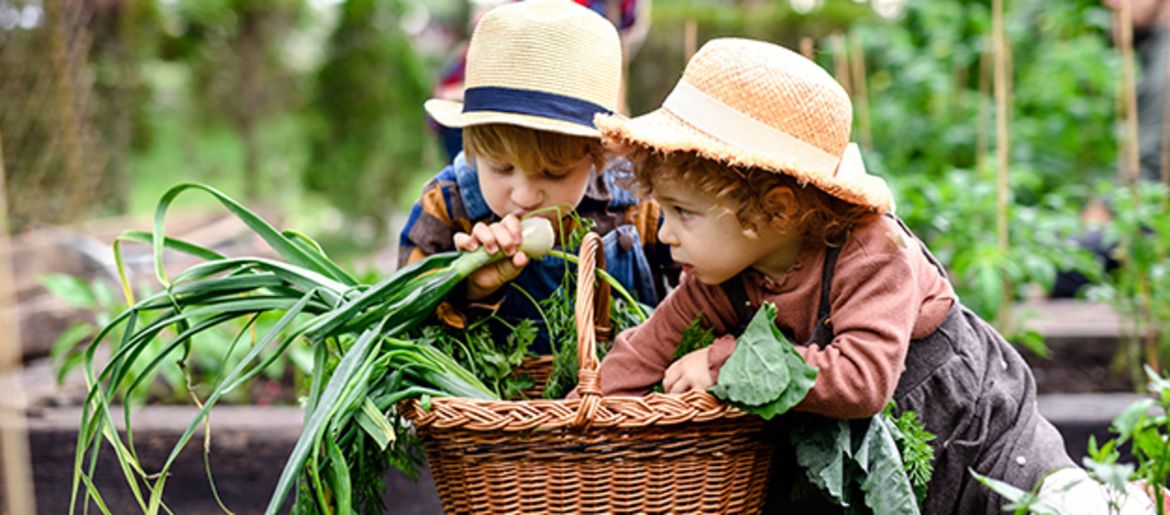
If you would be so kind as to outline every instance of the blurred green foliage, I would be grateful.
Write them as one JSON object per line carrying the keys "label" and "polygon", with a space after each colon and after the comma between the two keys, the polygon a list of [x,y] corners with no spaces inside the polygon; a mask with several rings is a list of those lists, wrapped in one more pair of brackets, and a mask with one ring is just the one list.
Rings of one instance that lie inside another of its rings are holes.
{"label": "blurred green foliage", "polygon": [[[1108,37],[1111,15],[1099,2],[1087,0],[1057,3],[1023,0],[1007,3],[1005,30],[1011,54],[1009,133],[1009,251],[998,249],[996,231],[996,142],[992,68],[990,2],[910,2],[903,16],[891,22],[875,18],[854,27],[849,35],[864,49],[872,146],[866,153],[867,165],[893,185],[899,214],[951,269],[953,281],[964,303],[989,320],[1002,320],[1001,329],[1012,329],[1001,316],[1004,301],[1022,298],[1023,284],[1034,283],[1047,292],[1057,269],[1079,269],[1092,276],[1100,276],[1097,262],[1069,242],[1083,228],[1076,217],[1098,181],[1111,178],[1115,167],[1116,98],[1120,64]],[[822,64],[829,68],[832,56],[822,56]]]}
{"label": "blurred green foliage", "polygon": [[1114,253],[1125,264],[1112,273],[1107,280],[1090,290],[1091,298],[1109,303],[1115,307],[1129,325],[1124,328],[1125,354],[1114,364],[1128,369],[1133,376],[1135,385],[1142,384],[1142,363],[1161,370],[1170,362],[1170,258],[1170,188],[1162,184],[1145,184],[1138,188],[1108,188],[1100,193],[1112,202],[1116,214],[1106,229],[1109,242],[1113,245]]}
{"label": "blurred green foliage", "polygon": [[304,0],[180,0],[176,12],[181,29],[175,37],[173,57],[183,61],[191,70],[191,92],[199,107],[197,120],[207,123],[226,121],[238,135],[244,151],[243,180],[245,198],[254,199],[260,197],[264,170],[264,160],[261,153],[260,134],[262,122],[274,114],[286,111],[298,105],[298,80],[285,49],[296,28],[307,19],[307,6]]}
{"label": "blurred green foliage", "polygon": [[685,27],[690,22],[695,23],[697,46],[710,39],[721,37],[744,37],[774,42],[794,49],[798,48],[800,37],[809,37],[817,41],[837,31],[847,30],[853,23],[875,17],[870,6],[850,0],[825,0],[822,5],[806,13],[797,12],[787,1],[740,2],[734,7],[727,2],[704,0],[653,1],[650,33],[630,64],[628,76],[629,85],[628,98],[632,114],[641,114],[656,108],[671,90],[685,63]]}
{"label": "blurred green foliage", "polygon": [[[1094,261],[1065,243],[1080,227],[1076,215],[1098,182],[1112,179],[1117,158],[1116,99],[1121,65],[1108,35],[1113,15],[1097,0],[1006,2],[1007,38],[1012,50],[1010,248],[1006,253],[995,246],[995,116],[990,59],[990,0],[911,1],[893,18],[878,16],[868,2],[825,0],[804,12],[783,1],[656,0],[649,35],[629,67],[629,104],[634,115],[654,109],[668,93],[684,64],[686,26],[695,24],[698,44],[719,36],[752,37],[799,49],[801,39],[813,41],[816,61],[834,73],[860,48],[866,73],[864,102],[854,77],[857,141],[864,142],[867,166],[894,186],[899,214],[947,265],[963,301],[989,320],[998,318],[1005,301],[1021,297],[1024,283],[1048,287],[1055,269],[1080,268],[1099,278]],[[146,208],[163,188],[177,180],[209,180],[231,193],[278,201],[293,216],[314,217],[355,239],[381,240],[388,234],[390,218],[415,197],[419,184],[442,166],[422,110],[437,63],[447,58],[437,46],[422,47],[417,26],[407,31],[421,10],[447,26],[447,37],[466,36],[468,1],[345,0],[327,9],[303,0],[144,0],[108,14],[90,57],[109,120],[100,123],[101,134],[121,134],[125,144],[110,147],[133,168],[132,194],[106,209]],[[137,113],[131,123],[117,113]]]}
{"label": "blurred green foliage", "polygon": [[308,139],[310,157],[302,178],[307,189],[324,195],[348,216],[372,220],[376,239],[382,239],[394,209],[405,210],[410,205],[397,205],[411,177],[436,169],[438,164],[426,158],[434,155],[422,106],[430,92],[430,76],[423,61],[412,49],[410,40],[399,24],[404,8],[400,0],[349,0],[340,6],[340,18],[329,40],[325,60],[315,74],[313,96],[309,106],[312,121]]}

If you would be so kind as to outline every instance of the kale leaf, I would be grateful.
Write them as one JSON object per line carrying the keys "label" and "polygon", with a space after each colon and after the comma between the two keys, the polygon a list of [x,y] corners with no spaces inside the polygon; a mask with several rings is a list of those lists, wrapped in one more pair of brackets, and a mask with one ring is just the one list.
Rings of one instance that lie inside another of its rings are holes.
{"label": "kale leaf", "polygon": [[767,420],[790,409],[802,400],[814,384],[818,369],[807,364],[775,324],[777,309],[773,303],[765,302],[749,323],[743,335],[738,338],[736,348],[721,369],[717,383],[709,391],[718,398],[746,412],[758,415]]}

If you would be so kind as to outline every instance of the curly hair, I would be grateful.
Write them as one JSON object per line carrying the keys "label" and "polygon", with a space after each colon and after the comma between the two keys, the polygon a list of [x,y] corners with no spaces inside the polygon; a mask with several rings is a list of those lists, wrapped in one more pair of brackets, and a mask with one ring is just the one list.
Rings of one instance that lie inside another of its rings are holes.
{"label": "curly hair", "polygon": [[463,128],[463,140],[464,148],[469,156],[481,155],[492,159],[508,161],[530,174],[539,174],[545,171],[561,171],[576,165],[583,157],[588,156],[596,169],[603,169],[605,161],[605,149],[598,138],[574,136],[504,124],[485,124]]}
{"label": "curly hair", "polygon": [[678,152],[664,153],[644,147],[636,147],[627,154],[634,167],[633,186],[643,195],[653,194],[653,184],[670,181],[693,188],[713,197],[733,212],[741,225],[747,229],[758,230],[766,226],[794,229],[804,236],[804,243],[822,243],[827,246],[839,246],[844,244],[852,230],[865,218],[876,213],[872,208],[847,202],[829,195],[818,188],[802,184],[789,175],[756,168],[734,167],[702,157],[693,152]]}

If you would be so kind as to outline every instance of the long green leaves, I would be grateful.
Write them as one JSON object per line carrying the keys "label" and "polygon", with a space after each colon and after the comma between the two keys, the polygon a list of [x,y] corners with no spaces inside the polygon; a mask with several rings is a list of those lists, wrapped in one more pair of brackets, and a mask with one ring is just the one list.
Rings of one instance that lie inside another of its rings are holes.
{"label": "long green leaves", "polygon": [[165,224],[166,213],[170,205],[179,194],[190,189],[202,190],[213,196],[263,239],[278,253],[290,263],[323,275],[348,285],[354,285],[358,282],[350,275],[322,254],[310,251],[273,227],[237,202],[216,189],[206,185],[195,183],[184,183],[171,188],[161,198],[155,212],[153,224],[153,243],[156,275],[160,283],[166,286],[170,285],[163,268],[163,256]]}
{"label": "long green leaves", "polygon": [[[83,367],[89,387],[75,449],[71,512],[82,506],[110,512],[94,485],[100,448],[111,446],[122,474],[137,504],[146,514],[169,513],[163,494],[174,460],[202,426],[210,432],[209,414],[222,397],[267,369],[298,340],[315,346],[313,383],[307,404],[305,426],[269,503],[269,513],[279,509],[297,484],[297,512],[348,513],[362,506],[379,506],[381,472],[390,463],[409,469],[417,460],[409,431],[393,418],[394,404],[410,397],[450,395],[492,400],[498,396],[447,355],[434,348],[395,339],[430,314],[451,289],[474,270],[499,257],[484,252],[439,254],[421,261],[374,285],[361,284],[327,257],[318,244],[296,231],[280,231],[212,187],[187,183],[170,189],[159,202],[151,233],[127,231],[116,241],[115,258],[129,307],[100,329],[83,355]],[[254,331],[251,340],[237,337],[226,350],[244,354],[198,403],[201,408],[178,439],[160,470],[148,471],[141,465],[134,444],[130,403],[123,406],[124,434],[117,430],[113,418],[114,405],[147,386],[166,362],[189,360],[192,341],[225,324],[239,322]],[[190,188],[211,194],[273,248],[282,258],[225,257],[212,250],[164,235],[166,213],[177,196]],[[164,290],[135,301],[120,252],[123,242],[146,242],[152,244],[155,276]],[[164,271],[163,249],[171,249],[202,260],[169,279]],[[279,321],[256,334],[256,319],[270,313],[279,315]],[[108,360],[99,367],[99,355]]]}

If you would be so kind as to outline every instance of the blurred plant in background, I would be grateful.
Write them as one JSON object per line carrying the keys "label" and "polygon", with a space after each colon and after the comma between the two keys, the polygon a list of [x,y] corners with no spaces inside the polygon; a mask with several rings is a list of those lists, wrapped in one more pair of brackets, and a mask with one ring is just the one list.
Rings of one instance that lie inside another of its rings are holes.
{"label": "blurred plant in background", "polygon": [[1090,298],[1112,304],[1129,324],[1123,335],[1124,352],[1115,363],[1115,367],[1128,369],[1134,377],[1134,384],[1140,384],[1143,363],[1158,371],[1170,362],[1170,251],[1170,217],[1167,213],[1170,202],[1170,188],[1161,184],[1146,184],[1139,188],[1103,188],[1102,194],[1111,200],[1116,215],[1107,227],[1107,240],[1124,265],[1116,270],[1106,280],[1090,290]]}
{"label": "blurred plant in background", "polygon": [[[147,211],[159,193],[179,179],[209,182],[252,203],[274,204],[298,219],[289,221],[326,240],[342,261],[364,257],[381,246],[418,187],[443,164],[421,108],[437,67],[460,50],[473,10],[466,0],[152,0],[89,2],[79,0],[0,0],[0,123],[11,209],[18,228],[113,213]],[[1097,0],[1007,2],[1006,30],[1011,56],[1010,250],[997,248],[995,228],[995,113],[992,87],[990,1],[806,0],[656,0],[648,37],[628,68],[628,102],[634,115],[658,106],[681,72],[689,50],[714,37],[739,36],[773,41],[809,54],[846,86],[855,100],[855,139],[864,145],[867,165],[894,186],[899,214],[945,263],[964,302],[1009,334],[1015,325],[1005,315],[1005,303],[1049,289],[1055,270],[1082,270],[1093,280],[1103,280],[1098,262],[1069,243],[1081,226],[1076,215],[1116,167],[1119,58],[1110,40],[1111,13]],[[1121,287],[1116,295],[1139,294],[1134,288]]]}
{"label": "blurred plant in background", "polygon": [[[245,356],[257,337],[271,329],[279,319],[279,314],[267,313],[259,316],[255,325],[245,330],[243,320],[205,331],[165,357],[159,366],[147,374],[142,374],[148,363],[144,361],[133,364],[130,374],[134,381],[141,381],[144,387],[133,390],[129,401],[138,405],[148,401],[167,404],[190,404],[192,394],[204,399]],[[87,279],[56,273],[42,279],[47,290],[76,308],[84,309],[92,314],[92,319],[75,323],[58,336],[50,355],[58,383],[81,366],[92,339],[118,314],[126,309],[126,303],[107,281]],[[307,380],[313,368],[313,352],[304,341],[295,341],[286,351],[275,357],[273,363],[264,369],[264,373],[225,394],[225,401],[238,404],[295,403],[297,394],[307,391]],[[149,344],[148,355],[160,355],[170,342],[168,338],[159,338]],[[160,313],[136,319],[136,327],[145,327],[161,318]],[[261,359],[271,358],[276,349],[268,349]],[[121,346],[112,345],[108,351],[116,353]],[[143,291],[140,298],[145,298],[147,292]]]}
{"label": "blurred plant in background", "polygon": [[0,0],[0,132],[10,226],[15,232],[39,223],[73,222],[97,209],[125,210],[131,191],[129,156],[150,142],[149,121],[144,107],[150,95],[150,85],[143,79],[139,65],[153,55],[158,13],[154,1],[129,1],[81,2]]}
{"label": "blurred plant in background", "polygon": [[429,74],[423,59],[412,50],[411,41],[399,24],[404,8],[400,0],[349,0],[340,6],[340,18],[329,40],[324,61],[315,75],[313,96],[309,108],[312,120],[308,138],[310,156],[302,178],[308,191],[324,194],[332,204],[350,216],[372,222],[374,237],[380,241],[386,236],[392,212],[409,210],[409,204],[398,205],[413,177],[438,170],[441,165],[433,158],[436,152],[426,130],[425,116],[421,106],[429,96]]}
{"label": "blurred plant in background", "polygon": [[243,190],[245,198],[259,200],[264,170],[259,133],[262,129],[262,122],[273,115],[298,106],[297,77],[288,63],[289,57],[285,51],[294,32],[307,18],[305,0],[180,0],[175,11],[181,29],[168,44],[172,52],[165,57],[185,62],[191,69],[192,98],[198,107],[196,120],[205,123],[225,120],[236,133],[243,147]]}
{"label": "blurred plant in background", "polygon": [[[1057,269],[1078,270],[1099,279],[1100,264],[1070,241],[1083,228],[1077,217],[1099,181],[1112,178],[1117,152],[1115,103],[1120,64],[1109,40],[1110,13],[1096,1],[1053,3],[1028,0],[1008,3],[1006,33],[1011,54],[1009,251],[1003,252],[996,245],[996,187],[990,29],[990,2],[909,2],[902,17],[892,21],[877,18],[854,26],[847,37],[864,50],[867,88],[852,87],[855,98],[867,91],[867,111],[856,118],[871,120],[861,129],[860,140],[872,140],[866,163],[895,187],[899,214],[951,270],[952,279],[964,303],[989,320],[1000,320],[1000,329],[1014,333],[1012,321],[1004,317],[1003,301],[1022,298],[1026,283],[1048,292]],[[1016,340],[1042,352],[1033,336]],[[1015,291],[1005,296],[1005,276]]]}

